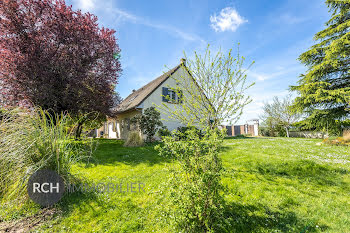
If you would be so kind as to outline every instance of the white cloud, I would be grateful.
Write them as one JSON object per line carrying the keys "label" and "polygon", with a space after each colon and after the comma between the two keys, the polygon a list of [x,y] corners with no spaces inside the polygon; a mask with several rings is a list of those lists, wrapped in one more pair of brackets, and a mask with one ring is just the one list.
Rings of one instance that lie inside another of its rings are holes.
{"label": "white cloud", "polygon": [[256,72],[249,70],[247,71],[247,75],[252,77],[256,79],[258,81],[263,81],[274,78],[279,77],[283,75],[290,74],[288,73],[294,72],[300,70],[300,66],[294,66],[289,68],[285,68],[281,66],[277,66],[276,69],[279,71],[275,72],[272,72],[268,74],[264,73]]}
{"label": "white cloud", "polygon": [[211,27],[216,31],[236,31],[237,28],[242,24],[249,21],[240,16],[239,14],[236,10],[230,7],[225,7],[227,8],[222,9],[219,15],[213,14],[215,15],[210,16]]}
{"label": "white cloud", "polygon": [[136,22],[141,20],[140,18],[134,15],[127,12],[114,7],[112,8],[111,8],[106,9],[114,12],[112,13],[116,13],[119,19],[124,20],[128,20],[133,22],[136,23]]}
{"label": "white cloud", "polygon": [[97,4],[97,0],[73,0],[75,6],[85,12],[90,11],[96,11],[100,10],[104,15],[108,15],[109,17],[113,16],[114,22],[123,21],[127,21],[136,24],[138,24],[157,29],[163,31],[187,41],[198,41],[204,44],[207,44],[205,40],[204,40],[199,36],[195,34],[185,32],[181,29],[168,25],[151,21],[142,17],[140,17],[124,10],[122,10],[114,6],[112,2],[108,1],[103,4],[105,5]]}

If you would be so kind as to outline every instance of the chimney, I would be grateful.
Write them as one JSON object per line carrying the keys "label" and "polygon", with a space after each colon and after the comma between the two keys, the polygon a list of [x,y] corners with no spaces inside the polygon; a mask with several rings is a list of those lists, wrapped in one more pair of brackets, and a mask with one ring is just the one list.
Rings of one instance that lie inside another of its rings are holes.
{"label": "chimney", "polygon": [[180,63],[186,66],[186,59],[185,58],[181,58],[180,61]]}

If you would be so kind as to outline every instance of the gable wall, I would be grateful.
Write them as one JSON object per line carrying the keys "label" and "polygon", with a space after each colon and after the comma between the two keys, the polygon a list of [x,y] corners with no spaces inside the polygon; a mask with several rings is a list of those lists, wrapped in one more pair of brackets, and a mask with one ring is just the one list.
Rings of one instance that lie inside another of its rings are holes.
{"label": "gable wall", "polygon": [[[170,77],[153,92],[149,97],[144,100],[142,104],[143,110],[152,106],[156,107],[165,103],[170,109],[175,110],[174,105],[180,106],[177,104],[162,102],[162,88],[165,87],[176,87],[176,81],[173,77],[177,79],[184,78],[186,78],[186,82],[193,82],[187,71],[183,68],[181,67]],[[173,130],[176,129],[181,126],[186,126],[186,125],[177,120],[171,119],[161,110],[161,118],[163,123],[169,130]],[[183,94],[186,95],[185,91]]]}

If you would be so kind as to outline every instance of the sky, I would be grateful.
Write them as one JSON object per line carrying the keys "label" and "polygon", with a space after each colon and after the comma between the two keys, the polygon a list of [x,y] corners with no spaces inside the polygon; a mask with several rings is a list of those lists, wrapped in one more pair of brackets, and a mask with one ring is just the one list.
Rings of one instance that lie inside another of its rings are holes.
{"label": "sky", "polygon": [[252,98],[252,102],[244,108],[243,114],[236,124],[244,124],[248,120],[258,118],[262,113],[262,107],[266,102],[270,102],[274,96],[283,97],[289,94],[288,86],[297,84],[300,75],[306,71],[306,67],[298,61],[298,56],[314,44],[313,38],[316,33],[325,27],[325,22],[331,17],[323,0],[224,0],[220,1],[206,0],[149,0],[145,1],[137,0],[67,0],[68,4],[72,5],[75,10],[80,9],[84,12],[89,12],[97,16],[100,25],[115,30],[119,46],[121,50],[121,63],[123,71],[116,89],[124,99],[134,90],[148,83],[179,63],[185,52],[190,59],[194,52],[203,53],[208,43],[213,51],[220,49],[226,53],[230,48],[237,52],[237,45],[240,44],[240,54],[246,58],[245,63],[246,68],[254,61],[253,65],[247,72],[247,82],[256,84],[245,93]]}

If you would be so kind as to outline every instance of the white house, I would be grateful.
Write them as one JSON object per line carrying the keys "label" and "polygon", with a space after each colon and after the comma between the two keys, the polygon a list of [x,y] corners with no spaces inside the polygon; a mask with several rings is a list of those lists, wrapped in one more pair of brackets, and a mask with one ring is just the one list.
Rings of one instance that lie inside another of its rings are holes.
{"label": "white house", "polygon": [[[158,106],[163,103],[167,105],[170,109],[174,109],[174,105],[178,104],[182,101],[176,94],[176,92],[171,90],[172,87],[175,88],[177,84],[175,80],[186,78],[186,81],[195,82],[187,70],[185,59],[181,59],[180,64],[152,81],[139,89],[134,91],[126,98],[118,106],[114,111],[116,116],[108,119],[101,128],[97,130],[96,135],[98,138],[102,134],[107,138],[126,139],[129,133],[134,127],[130,122],[131,118],[138,114],[141,114],[146,109],[153,106]],[[168,116],[161,112],[161,118],[164,126],[166,126],[169,130],[173,130],[185,125],[176,120],[168,118]],[[171,101],[163,96],[169,96]]]}

